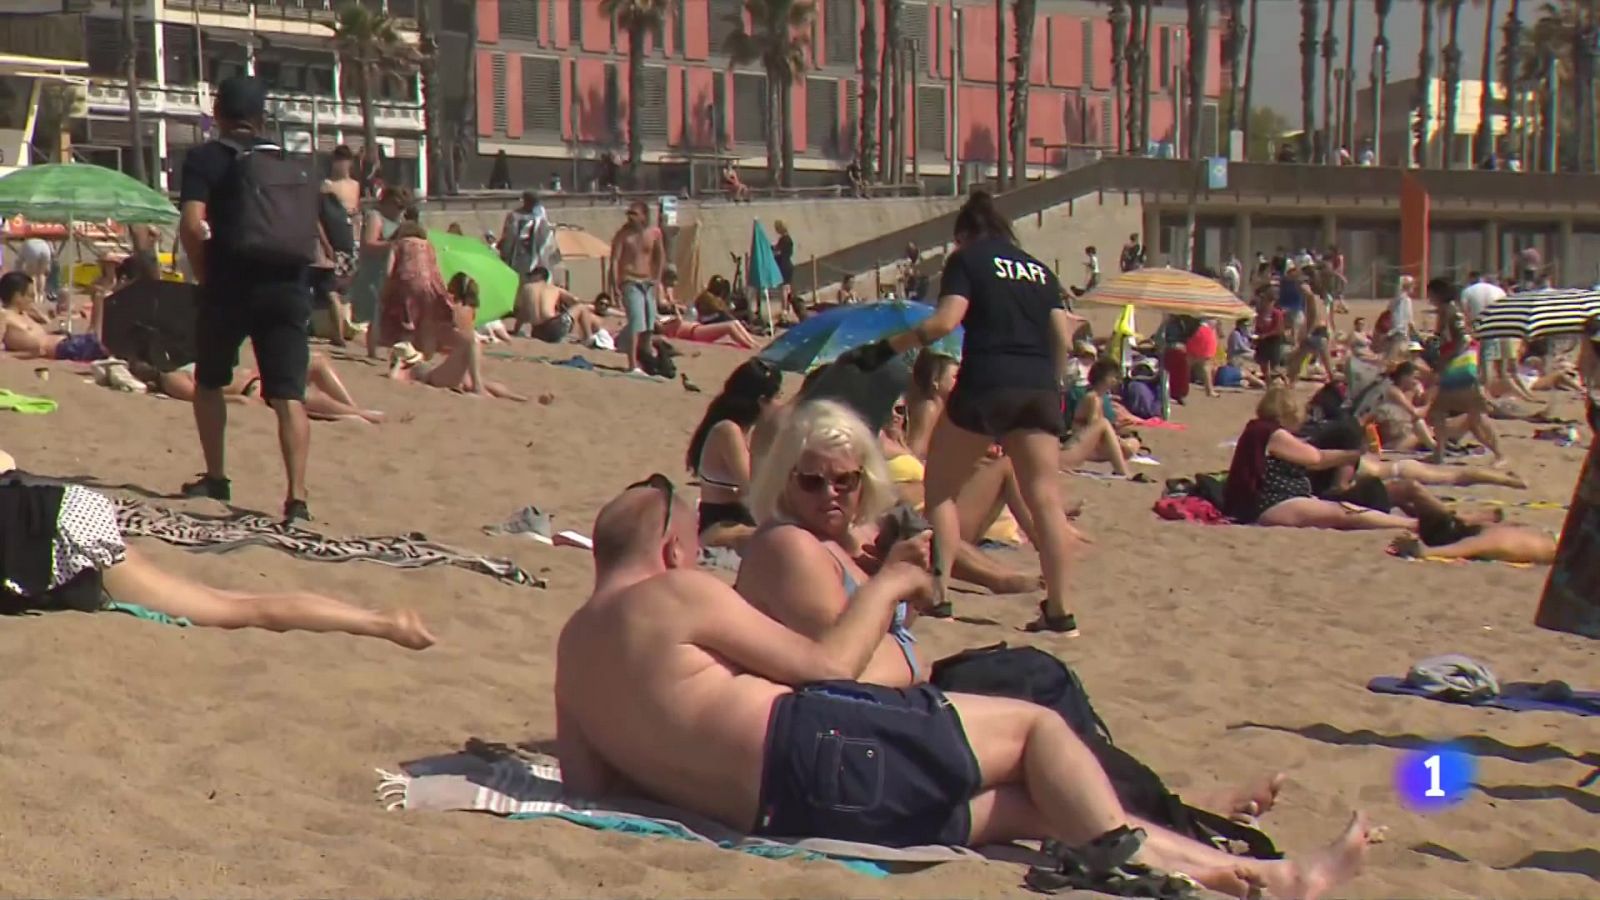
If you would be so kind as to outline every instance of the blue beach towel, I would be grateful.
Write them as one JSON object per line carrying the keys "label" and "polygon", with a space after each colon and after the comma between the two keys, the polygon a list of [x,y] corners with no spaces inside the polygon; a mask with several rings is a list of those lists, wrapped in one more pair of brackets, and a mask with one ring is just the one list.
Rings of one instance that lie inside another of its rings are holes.
{"label": "blue beach towel", "polygon": [[1573,714],[1583,716],[1600,716],[1600,692],[1567,689],[1562,682],[1535,683],[1529,682],[1502,683],[1496,696],[1475,700],[1452,700],[1428,689],[1407,683],[1404,678],[1378,677],[1368,683],[1367,690],[1378,693],[1414,696],[1462,705],[1493,708],[1511,711],[1538,711]]}

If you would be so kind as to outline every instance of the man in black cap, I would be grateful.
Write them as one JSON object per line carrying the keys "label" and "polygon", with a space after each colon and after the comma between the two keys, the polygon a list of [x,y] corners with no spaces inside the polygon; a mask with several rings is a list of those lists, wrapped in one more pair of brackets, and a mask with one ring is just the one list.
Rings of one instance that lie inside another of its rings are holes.
{"label": "man in black cap", "polygon": [[260,393],[278,415],[280,444],[289,481],[284,520],[308,519],[305,477],[310,436],[309,421],[303,404],[309,360],[308,327],[312,303],[308,266],[247,256],[236,249],[243,205],[235,166],[241,155],[263,147],[279,153],[275,144],[264,138],[267,89],[256,77],[240,75],[227,78],[217,87],[213,111],[217,138],[188,150],[182,167],[180,236],[201,293],[197,319],[194,415],[207,470],[199,478],[183,486],[183,495],[231,501],[231,486],[225,470],[226,405],[222,390],[232,382],[240,345],[248,336],[257,360]]}

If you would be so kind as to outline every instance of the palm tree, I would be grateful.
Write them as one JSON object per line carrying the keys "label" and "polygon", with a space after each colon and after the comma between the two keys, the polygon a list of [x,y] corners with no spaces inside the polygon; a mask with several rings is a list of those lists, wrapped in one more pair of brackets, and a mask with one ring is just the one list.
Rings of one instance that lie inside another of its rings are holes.
{"label": "palm tree", "polygon": [[425,0],[417,5],[418,49],[420,57],[420,81],[425,134],[431,138],[426,141],[426,156],[428,163],[428,192],[434,194],[455,193],[454,175],[447,162],[454,158],[453,138],[447,134],[439,115],[437,81],[437,45],[431,22],[432,4]]}
{"label": "palm tree", "polygon": [[1356,0],[1347,0],[1345,36],[1344,90],[1340,115],[1339,145],[1353,150],[1354,138],[1354,120],[1353,116],[1355,87],[1355,42]]}
{"label": "palm tree", "polygon": [[1335,92],[1333,80],[1333,64],[1338,52],[1338,40],[1336,28],[1338,0],[1329,0],[1329,14],[1322,38],[1322,132],[1320,144],[1322,157],[1321,161],[1325,163],[1336,163],[1338,158],[1332,106]]}
{"label": "palm tree", "polygon": [[1245,48],[1246,28],[1244,20],[1245,0],[1227,0],[1227,20],[1224,43],[1229,65],[1227,92],[1228,117],[1225,126],[1231,139],[1232,133],[1238,130],[1246,117],[1240,107],[1240,92],[1243,75],[1242,69]]}
{"label": "palm tree", "polygon": [[774,182],[789,186],[793,170],[792,89],[795,82],[804,77],[807,65],[810,36],[809,27],[815,12],[814,0],[744,0],[744,9],[750,16],[751,27],[747,32],[742,16],[733,13],[727,18],[731,29],[723,45],[732,66],[761,63],[767,78],[768,108],[777,114],[769,118],[768,139],[768,171]]}
{"label": "palm tree", "polygon": [[1028,108],[1031,56],[1037,8],[1036,0],[1013,0],[1012,8],[1017,52],[1015,58],[1013,91],[1011,96],[1012,110],[1009,135],[1012,149],[1012,186],[1019,186],[1026,181],[1028,150]]}
{"label": "palm tree", "polygon": [[1251,145],[1252,131],[1252,117],[1253,84],[1256,71],[1256,53],[1258,29],[1259,0],[1250,0],[1250,23],[1248,27],[1246,53],[1246,72],[1242,102],[1243,109],[1240,113],[1240,118],[1244,148],[1248,159],[1248,149]]}
{"label": "palm tree", "polygon": [[859,135],[860,143],[857,162],[861,167],[864,179],[869,182],[873,181],[876,168],[877,118],[878,114],[879,96],[875,58],[877,45],[877,2],[866,2],[864,6],[864,16],[860,35],[859,64],[861,84],[861,108],[859,112]]}
{"label": "palm tree", "polygon": [[1193,269],[1196,262],[1194,258],[1199,185],[1206,167],[1202,159],[1201,121],[1208,64],[1210,28],[1210,0],[1187,0],[1187,19],[1188,63],[1186,67],[1188,102],[1186,134],[1188,157],[1191,163],[1190,189],[1186,212],[1185,249],[1185,268]]}
{"label": "palm tree", "polygon": [[1511,0],[1504,26],[1503,45],[1501,56],[1501,79],[1507,99],[1507,136],[1510,141],[1513,127],[1517,130],[1516,142],[1517,154],[1527,168],[1531,170],[1530,162],[1527,158],[1526,134],[1517,61],[1519,56],[1521,33],[1520,10],[1521,0]]}
{"label": "palm tree", "polygon": [[1387,86],[1390,51],[1390,43],[1387,36],[1388,17],[1392,11],[1394,0],[1374,0],[1374,10],[1376,21],[1374,44],[1374,52],[1377,59],[1376,64],[1369,74],[1374,106],[1368,113],[1371,117],[1371,126],[1375,152],[1378,150],[1379,140],[1378,136],[1383,124],[1377,121],[1377,114],[1381,106],[1381,97]]}
{"label": "palm tree", "polygon": [[1007,151],[1009,128],[1007,119],[1006,90],[1006,80],[1004,76],[1004,68],[1006,57],[1006,34],[1004,10],[1004,0],[995,0],[996,36],[996,84],[996,104],[998,124],[998,133],[995,141],[997,150],[996,187],[1003,187],[1007,177]]}
{"label": "palm tree", "polygon": [[[1570,7],[1560,8],[1547,3],[1539,18],[1532,23],[1525,41],[1519,42],[1518,80],[1534,85],[1539,95],[1539,154],[1541,167],[1547,171],[1558,171],[1563,167],[1562,150],[1568,145],[1563,139],[1569,114],[1560,87],[1573,83],[1577,64],[1571,52],[1572,34],[1577,26],[1577,16]],[[1575,113],[1577,106],[1575,97],[1572,109]]]}
{"label": "palm tree", "polygon": [[139,46],[139,36],[134,17],[134,3],[130,0],[122,0],[122,34],[124,46],[124,74],[127,84],[129,115],[131,158],[131,176],[142,183],[149,183],[146,171],[138,70]]}
{"label": "palm tree", "polygon": [[337,10],[334,22],[324,26],[333,31],[333,44],[344,66],[355,76],[363,122],[364,151],[375,161],[378,144],[373,103],[373,89],[384,77],[398,77],[416,70],[421,55],[403,39],[391,17],[355,2],[347,2]]}
{"label": "palm tree", "polygon": [[1159,56],[1152,57],[1151,53],[1154,46],[1154,15],[1153,8],[1155,0],[1142,0],[1146,5],[1146,13],[1142,24],[1143,30],[1140,41],[1144,51],[1141,76],[1140,105],[1140,118],[1139,127],[1142,147],[1147,147],[1149,142],[1151,113],[1152,109],[1150,101],[1151,89],[1150,71],[1152,59],[1159,60]]}
{"label": "palm tree", "polygon": [[1429,150],[1432,133],[1432,121],[1431,102],[1433,93],[1432,82],[1433,3],[1425,0],[1421,4],[1421,43],[1419,51],[1417,91],[1413,101],[1416,109],[1414,150],[1417,167],[1427,167],[1431,156]]}
{"label": "palm tree", "polygon": [[1445,134],[1442,149],[1442,168],[1454,168],[1456,153],[1456,129],[1461,73],[1461,61],[1462,55],[1458,42],[1459,18],[1465,0],[1439,0],[1448,11],[1448,25],[1447,40],[1442,57],[1444,130]]}
{"label": "palm tree", "polygon": [[[1124,82],[1129,70],[1125,56],[1128,42],[1128,9],[1127,0],[1109,0],[1108,18],[1111,30],[1111,48],[1112,84],[1114,95],[1114,108],[1119,116],[1123,114],[1124,100],[1126,94]],[[1124,152],[1127,146],[1124,129],[1117,127],[1115,139],[1117,152]]]}
{"label": "palm tree", "polygon": [[880,150],[880,168],[887,182],[895,183],[899,182],[903,166],[903,148],[899,146],[901,111],[904,99],[904,87],[899,82],[899,72],[893,62],[900,45],[900,31],[902,8],[901,0],[884,0],[884,41],[879,55],[880,79],[885,100],[880,108],[879,126],[882,139]]}
{"label": "palm tree", "polygon": [[643,87],[643,69],[646,35],[660,31],[668,15],[668,0],[601,0],[600,11],[629,36],[628,70],[628,178],[633,187],[638,187],[638,178],[643,156],[643,140],[639,125]]}
{"label": "palm tree", "polygon": [[1131,0],[1128,38],[1124,49],[1128,88],[1127,103],[1124,120],[1128,152],[1142,156],[1148,148],[1141,131],[1141,99],[1145,94],[1145,85],[1147,77],[1147,49],[1143,41],[1143,24],[1149,0]]}
{"label": "palm tree", "polygon": [[1301,58],[1301,162],[1312,162],[1315,145],[1314,137],[1316,129],[1315,105],[1316,87],[1316,61],[1318,42],[1317,29],[1319,9],[1317,0],[1300,0],[1301,24],[1300,48]]}
{"label": "palm tree", "polygon": [[[1494,149],[1491,96],[1494,82],[1494,40],[1496,0],[1486,0],[1486,8],[1481,66],[1481,77],[1482,83],[1479,98],[1479,121],[1473,143],[1473,160],[1486,158]],[[1509,108],[1507,104],[1507,137],[1509,141],[1510,127]],[[1509,105],[1511,99],[1508,94],[1507,99]]]}

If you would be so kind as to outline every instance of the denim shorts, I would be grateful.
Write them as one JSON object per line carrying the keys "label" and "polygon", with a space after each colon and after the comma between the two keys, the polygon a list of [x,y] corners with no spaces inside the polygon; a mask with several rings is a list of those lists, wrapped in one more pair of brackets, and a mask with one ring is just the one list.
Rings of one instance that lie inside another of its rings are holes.
{"label": "denim shorts", "polygon": [[624,281],[621,286],[621,298],[627,318],[627,325],[623,335],[626,337],[653,332],[657,321],[657,310],[655,294],[655,283],[646,281]]}

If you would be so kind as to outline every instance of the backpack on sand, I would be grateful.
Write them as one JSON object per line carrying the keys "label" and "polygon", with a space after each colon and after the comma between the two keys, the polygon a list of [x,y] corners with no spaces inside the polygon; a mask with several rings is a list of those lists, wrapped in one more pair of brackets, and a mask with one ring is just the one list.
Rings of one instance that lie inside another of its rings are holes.
{"label": "backpack on sand", "polygon": [[284,267],[309,266],[316,258],[319,241],[320,183],[309,163],[289,157],[278,145],[267,143],[250,145],[223,138],[220,142],[235,152],[221,196],[234,206],[222,219],[226,226],[215,235],[231,259]]}
{"label": "backpack on sand", "polygon": [[945,692],[1011,697],[1054,709],[1084,742],[1104,769],[1126,811],[1181,834],[1239,855],[1263,859],[1282,859],[1269,836],[1217,813],[1188,806],[1166,787],[1160,776],[1132,755],[1113,744],[1108,728],[1094,709],[1081,680],[1069,667],[1048,653],[1033,647],[1008,647],[1003,643],[960,652],[933,664],[930,682]]}

